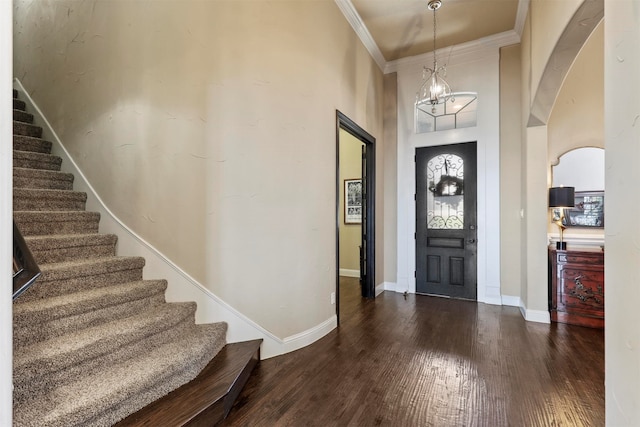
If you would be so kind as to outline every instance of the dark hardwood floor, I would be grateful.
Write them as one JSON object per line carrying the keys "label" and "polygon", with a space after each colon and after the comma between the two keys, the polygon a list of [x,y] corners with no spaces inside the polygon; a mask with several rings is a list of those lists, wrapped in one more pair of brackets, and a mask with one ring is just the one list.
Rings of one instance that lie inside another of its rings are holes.
{"label": "dark hardwood floor", "polygon": [[223,426],[538,426],[604,426],[604,335],[602,330],[554,323],[550,325],[525,322],[517,308],[493,306],[465,301],[410,295],[406,299],[400,294],[385,292],[374,301],[361,299],[356,279],[345,279],[341,284],[341,326],[315,343],[298,351],[260,362]]}

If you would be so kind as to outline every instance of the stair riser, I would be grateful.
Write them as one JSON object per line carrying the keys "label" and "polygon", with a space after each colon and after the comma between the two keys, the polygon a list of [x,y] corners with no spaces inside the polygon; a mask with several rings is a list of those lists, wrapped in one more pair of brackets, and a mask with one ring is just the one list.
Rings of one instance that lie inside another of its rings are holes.
{"label": "stair riser", "polygon": [[105,364],[118,363],[123,363],[139,354],[151,352],[161,344],[178,339],[190,329],[195,327],[195,319],[193,313],[185,317],[164,319],[156,324],[154,329],[135,330],[135,334],[127,335],[119,335],[112,340],[105,340],[96,345],[75,352],[71,357],[67,357],[56,360],[47,360],[36,365],[14,368],[13,378],[14,384],[14,399],[21,400],[25,397],[33,398],[32,393],[42,393],[51,389],[51,384],[59,385],[76,378],[82,372],[92,371]]}
{"label": "stair riser", "polygon": [[44,217],[35,219],[31,217],[30,212],[14,212],[14,218],[19,229],[23,236],[53,235],[58,234],[78,234],[97,233],[99,229],[99,215],[95,215],[91,213],[75,219],[70,219],[66,220],[55,218],[48,219]]}
{"label": "stair riser", "polygon": [[88,290],[120,283],[142,280],[142,268],[109,272],[104,274],[90,275],[52,281],[47,279],[46,274],[44,274],[20,297],[25,301],[30,301],[34,299],[59,296],[79,291]]}
{"label": "stair riser", "polygon": [[14,151],[14,155],[13,164],[14,167],[34,169],[39,169],[55,171],[60,171],[61,165],[61,160],[59,157],[51,156],[39,158],[20,157],[16,155],[17,151]]}
{"label": "stair riser", "polygon": [[89,259],[112,256],[116,255],[115,243],[105,244],[88,244],[84,246],[49,248],[39,248],[28,243],[29,248],[36,261],[38,264],[62,262],[84,259]]}
{"label": "stair riser", "polygon": [[34,116],[22,110],[13,110],[13,120],[16,121],[32,124],[34,119]]}
{"label": "stair riser", "polygon": [[16,211],[81,211],[85,209],[86,200],[75,200],[71,198],[59,197],[44,197],[36,199],[21,197],[14,195],[13,202],[13,209]]}
{"label": "stair riser", "polygon": [[39,153],[50,154],[52,147],[52,143],[43,139],[27,137],[26,136],[14,135],[13,138],[13,149],[15,150],[29,152],[35,152]]}
{"label": "stair riser", "polygon": [[[150,308],[165,303],[164,290],[162,288],[142,299],[110,301],[105,303],[104,308],[89,310],[70,316],[48,320],[47,313],[32,316],[32,319],[14,319],[14,350],[33,344],[91,327],[107,323],[115,319],[132,316]],[[68,310],[73,311],[73,307]]]}
{"label": "stair riser", "polygon": [[43,137],[42,136],[42,127],[37,126],[25,123],[13,121],[13,133],[16,135],[21,135],[39,138]]}
{"label": "stair riser", "polygon": [[56,179],[56,177],[48,178],[44,177],[42,178],[36,178],[21,176],[16,176],[14,173],[13,180],[13,187],[16,188],[42,189],[59,190],[73,190],[73,180],[67,180],[65,176],[59,177],[63,179]]}
{"label": "stair riser", "polygon": [[13,99],[13,109],[20,110],[24,110],[26,109],[26,105],[24,101],[17,99]]}

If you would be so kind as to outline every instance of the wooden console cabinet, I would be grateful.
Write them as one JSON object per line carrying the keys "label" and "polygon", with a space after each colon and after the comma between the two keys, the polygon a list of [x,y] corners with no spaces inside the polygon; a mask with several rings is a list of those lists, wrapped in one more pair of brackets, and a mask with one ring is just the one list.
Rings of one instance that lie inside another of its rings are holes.
{"label": "wooden console cabinet", "polygon": [[552,321],[604,329],[604,252],[600,250],[560,250],[550,247],[549,252],[550,278],[550,296],[549,307]]}

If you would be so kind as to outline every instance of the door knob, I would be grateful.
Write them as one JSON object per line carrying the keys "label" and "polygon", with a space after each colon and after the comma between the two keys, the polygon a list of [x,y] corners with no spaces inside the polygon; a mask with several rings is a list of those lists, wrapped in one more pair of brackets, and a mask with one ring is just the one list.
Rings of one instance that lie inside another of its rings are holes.
{"label": "door knob", "polygon": [[467,242],[471,244],[476,242],[476,240],[474,239],[469,239]]}

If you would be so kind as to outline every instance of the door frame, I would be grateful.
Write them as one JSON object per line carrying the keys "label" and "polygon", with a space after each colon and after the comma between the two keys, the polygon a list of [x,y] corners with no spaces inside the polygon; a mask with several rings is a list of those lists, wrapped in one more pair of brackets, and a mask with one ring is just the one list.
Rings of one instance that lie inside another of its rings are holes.
{"label": "door frame", "polygon": [[362,287],[362,296],[368,298],[375,298],[375,188],[376,176],[375,159],[376,139],[339,110],[336,110],[336,174],[335,178],[336,186],[336,284],[336,313],[339,325],[340,319],[339,279],[340,261],[339,250],[340,236],[339,232],[340,218],[340,209],[339,202],[342,185],[340,181],[340,160],[339,156],[340,138],[340,129],[344,130],[362,142],[365,148],[366,170],[361,171],[366,178],[365,190],[367,197],[363,207],[366,212],[366,223],[362,225],[367,238],[366,252],[365,256],[368,261],[366,267],[366,279]]}

